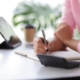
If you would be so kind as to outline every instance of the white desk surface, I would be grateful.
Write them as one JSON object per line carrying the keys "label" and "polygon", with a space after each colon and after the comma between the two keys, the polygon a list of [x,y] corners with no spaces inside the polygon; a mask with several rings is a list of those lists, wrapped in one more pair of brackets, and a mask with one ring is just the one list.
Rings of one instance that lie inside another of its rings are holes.
{"label": "white desk surface", "polygon": [[33,49],[30,49],[26,47],[25,46],[23,43],[22,45],[13,50],[0,50],[0,80],[3,79],[45,79],[54,78],[52,79],[57,78],[71,77],[74,76],[72,77],[76,76],[80,76],[80,68],[72,69],[69,70],[57,68],[48,67],[44,67],[44,66],[40,64],[40,62],[35,61],[20,55],[16,54],[15,55],[15,51],[21,51],[29,54],[33,54],[34,53]]}

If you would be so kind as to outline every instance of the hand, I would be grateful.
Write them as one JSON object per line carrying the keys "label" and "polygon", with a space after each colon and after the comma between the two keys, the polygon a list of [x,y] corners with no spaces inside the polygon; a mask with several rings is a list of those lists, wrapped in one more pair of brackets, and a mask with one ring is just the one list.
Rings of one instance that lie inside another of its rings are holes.
{"label": "hand", "polygon": [[56,36],[50,41],[48,41],[48,46],[46,46],[43,42],[43,38],[39,38],[34,41],[34,52],[37,54],[45,54],[47,49],[49,50],[49,53],[55,51],[65,50],[65,47],[61,40],[57,37]]}
{"label": "hand", "polygon": [[48,42],[48,47],[50,52],[57,51],[65,50],[66,48],[66,47],[59,38],[55,36],[52,40]]}
{"label": "hand", "polygon": [[45,54],[47,49],[47,47],[43,42],[43,38],[40,37],[38,38],[35,40],[34,40],[33,44],[34,42],[34,52],[37,54]]}
{"label": "hand", "polygon": [[63,26],[59,26],[61,27],[59,28],[55,31],[55,35],[64,43],[68,40],[71,40],[72,38],[72,32],[69,26],[67,25],[61,25]]}

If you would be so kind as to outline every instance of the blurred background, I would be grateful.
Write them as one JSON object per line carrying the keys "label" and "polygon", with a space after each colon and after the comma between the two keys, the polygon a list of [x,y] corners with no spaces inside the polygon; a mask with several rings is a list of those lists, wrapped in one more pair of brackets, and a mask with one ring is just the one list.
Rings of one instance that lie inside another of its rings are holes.
{"label": "blurred background", "polygon": [[[64,0],[1,0],[0,3],[0,16],[1,16],[6,19],[6,21],[10,24],[13,29],[15,29],[15,31],[17,35],[21,35],[22,37],[24,36],[23,31],[24,27],[29,24],[35,27],[36,28],[36,32],[35,36],[39,37],[42,36],[41,30],[43,30],[41,29],[45,30],[46,36],[47,39],[53,37],[53,33],[60,20],[62,12],[63,4]],[[74,33],[75,33],[74,36],[74,38],[79,39],[80,39],[80,35],[77,30],[77,28]]]}
{"label": "blurred background", "polygon": [[57,24],[58,24],[61,17],[62,9],[62,5],[64,0],[1,0],[0,3],[0,16],[4,17],[6,20],[11,26],[12,27],[13,27],[18,35],[20,35],[21,34],[22,36],[21,31],[23,34],[23,28],[28,24],[29,24],[33,25],[36,29],[36,35],[34,36],[42,36],[41,30],[44,29],[46,34],[46,38],[49,38],[53,36],[53,33],[56,28]]}

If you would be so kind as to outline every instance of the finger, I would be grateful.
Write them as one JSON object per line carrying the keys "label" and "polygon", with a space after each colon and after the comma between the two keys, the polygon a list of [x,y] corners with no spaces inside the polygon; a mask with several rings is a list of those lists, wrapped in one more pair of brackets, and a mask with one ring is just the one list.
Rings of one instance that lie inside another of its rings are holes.
{"label": "finger", "polygon": [[33,48],[34,46],[34,48],[38,48],[39,46],[45,49],[46,48],[47,48],[45,44],[43,42],[39,41],[35,41],[34,44]]}
{"label": "finger", "polygon": [[46,54],[46,50],[45,52],[39,50],[37,54]]}
{"label": "finger", "polygon": [[49,50],[52,51],[52,50],[54,46],[53,42],[50,42],[48,45]]}
{"label": "finger", "polygon": [[52,42],[48,44],[48,48],[50,49],[53,48],[53,42]]}
{"label": "finger", "polygon": [[36,40],[42,42],[43,42],[43,38],[41,37],[40,37]]}
{"label": "finger", "polygon": [[38,42],[43,42],[43,38],[40,37],[38,38],[32,42],[34,43],[32,44],[36,44]]}
{"label": "finger", "polygon": [[43,42],[39,41],[37,42],[36,43],[36,47],[38,47],[39,46],[43,48],[47,48],[47,47]]}
{"label": "finger", "polygon": [[46,52],[46,50],[41,47],[38,48],[34,51],[38,54],[45,54]]}
{"label": "finger", "polygon": [[46,46],[42,43],[43,44],[35,44],[34,47],[34,51],[36,54],[41,53],[45,53],[47,48],[48,47],[44,47]]}

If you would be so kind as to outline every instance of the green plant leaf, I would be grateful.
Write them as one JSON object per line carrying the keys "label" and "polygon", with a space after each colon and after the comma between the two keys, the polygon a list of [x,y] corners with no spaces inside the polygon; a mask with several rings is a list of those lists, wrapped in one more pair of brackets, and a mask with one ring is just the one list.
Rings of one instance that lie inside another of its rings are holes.
{"label": "green plant leaf", "polygon": [[[55,29],[56,27],[55,26],[57,25],[57,21],[61,16],[61,5],[58,5],[54,8],[53,8],[48,5],[43,5],[39,3],[33,3],[35,2],[27,3],[26,3],[23,1],[19,3],[14,10],[13,17],[12,16],[12,21],[13,25],[17,27],[18,25],[23,24],[34,24],[36,28],[36,30],[37,32],[44,28],[45,29],[49,27],[50,27],[51,24],[51,27]],[[35,22],[36,21],[38,22]]]}

